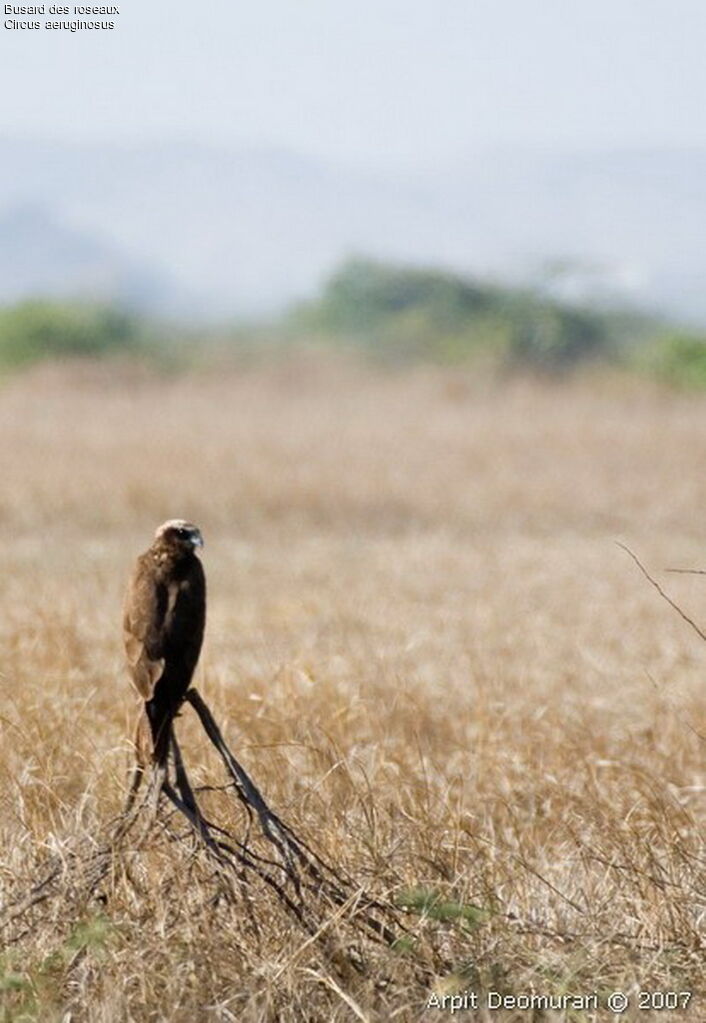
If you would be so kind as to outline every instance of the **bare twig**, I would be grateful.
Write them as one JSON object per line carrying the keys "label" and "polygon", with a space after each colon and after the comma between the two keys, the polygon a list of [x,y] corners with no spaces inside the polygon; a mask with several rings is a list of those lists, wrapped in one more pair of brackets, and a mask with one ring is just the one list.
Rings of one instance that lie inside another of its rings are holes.
{"label": "bare twig", "polygon": [[649,573],[635,553],[626,545],[619,541],[615,541],[616,545],[627,553],[644,576],[660,595],[695,632],[702,640],[706,641],[706,633],[696,623],[664,590],[661,586]]}

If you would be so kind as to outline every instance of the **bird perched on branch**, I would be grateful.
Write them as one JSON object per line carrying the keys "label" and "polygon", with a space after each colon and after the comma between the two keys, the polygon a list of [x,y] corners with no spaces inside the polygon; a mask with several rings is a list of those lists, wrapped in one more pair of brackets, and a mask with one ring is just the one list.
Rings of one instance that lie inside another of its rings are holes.
{"label": "bird perched on branch", "polygon": [[131,680],[146,703],[138,725],[136,744],[139,768],[144,768],[151,754],[152,762],[160,768],[166,767],[173,720],[191,683],[201,649],[205,623],[206,588],[203,567],[195,552],[203,543],[202,534],[196,526],[184,520],[174,519],[164,523],[157,529],[151,546],[138,558],[129,583],[124,604],[124,640]]}

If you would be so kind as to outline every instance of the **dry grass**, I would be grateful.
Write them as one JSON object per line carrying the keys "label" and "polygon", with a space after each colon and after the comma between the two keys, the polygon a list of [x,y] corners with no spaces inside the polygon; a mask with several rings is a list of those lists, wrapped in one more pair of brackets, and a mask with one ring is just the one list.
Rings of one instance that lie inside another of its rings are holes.
{"label": "dry grass", "polygon": [[[626,1019],[706,1019],[704,959],[706,780],[706,708],[702,691],[706,649],[648,586],[613,539],[625,539],[651,568],[705,565],[706,401],[597,382],[591,385],[475,384],[459,375],[429,370],[379,376],[351,365],[295,361],[279,365],[159,380],[132,367],[45,368],[6,384],[0,394],[0,540],[3,562],[0,883],[8,892],[52,851],[94,835],[119,808],[124,793],[135,704],[122,667],[119,610],[125,573],[159,521],[180,514],[197,520],[205,534],[210,616],[198,683],[241,759],[277,809],[323,852],[379,893],[421,888],[441,893],[457,918],[420,923],[457,971],[426,985],[415,972],[414,954],[373,954],[363,975],[341,976],[267,897],[257,901],[258,936],[244,909],[213,904],[209,867],[159,836],[136,859],[132,879],[116,871],[102,904],[46,906],[38,927],[4,952],[0,982],[6,1020],[183,1021],[446,1019],[425,1005],[432,989],[550,993],[666,989],[695,991],[687,1011],[628,1013]],[[189,712],[178,723],[184,751],[201,782],[224,780]],[[666,576],[669,589],[698,619],[706,604],[705,579]],[[590,1014],[534,1016],[508,1011],[474,1015],[491,1021],[590,1019]]]}

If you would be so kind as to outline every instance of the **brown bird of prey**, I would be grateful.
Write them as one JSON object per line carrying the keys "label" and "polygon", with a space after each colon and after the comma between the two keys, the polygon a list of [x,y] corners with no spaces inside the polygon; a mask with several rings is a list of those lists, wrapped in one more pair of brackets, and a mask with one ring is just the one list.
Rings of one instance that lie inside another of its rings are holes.
{"label": "brown bird of prey", "polygon": [[145,768],[150,752],[153,763],[162,769],[166,766],[174,718],[190,685],[200,652],[204,633],[206,592],[204,571],[195,550],[203,545],[202,534],[196,526],[184,520],[174,519],[166,522],[157,529],[151,546],[138,558],[129,583],[124,604],[124,640],[131,680],[146,703],[138,725],[136,745],[139,768]]}

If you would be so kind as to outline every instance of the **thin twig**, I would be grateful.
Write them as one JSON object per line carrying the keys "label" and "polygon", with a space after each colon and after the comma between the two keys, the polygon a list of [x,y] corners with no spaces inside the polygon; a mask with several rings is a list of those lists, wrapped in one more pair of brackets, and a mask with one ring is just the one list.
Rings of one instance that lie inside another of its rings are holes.
{"label": "thin twig", "polygon": [[664,590],[661,586],[649,573],[635,553],[626,545],[619,541],[615,541],[616,545],[627,553],[637,566],[644,576],[660,595],[695,632],[700,638],[706,642],[706,633],[682,609]]}

